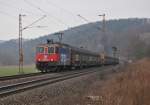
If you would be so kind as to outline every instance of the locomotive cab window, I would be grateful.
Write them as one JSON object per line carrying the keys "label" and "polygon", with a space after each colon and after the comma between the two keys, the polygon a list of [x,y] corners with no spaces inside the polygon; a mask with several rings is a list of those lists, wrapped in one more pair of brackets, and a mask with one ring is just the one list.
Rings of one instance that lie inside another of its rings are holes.
{"label": "locomotive cab window", "polygon": [[37,47],[36,52],[39,53],[44,53],[44,47]]}
{"label": "locomotive cab window", "polygon": [[59,53],[59,48],[57,47],[55,47],[55,52],[56,54]]}
{"label": "locomotive cab window", "polygon": [[54,47],[48,47],[48,53],[54,53]]}

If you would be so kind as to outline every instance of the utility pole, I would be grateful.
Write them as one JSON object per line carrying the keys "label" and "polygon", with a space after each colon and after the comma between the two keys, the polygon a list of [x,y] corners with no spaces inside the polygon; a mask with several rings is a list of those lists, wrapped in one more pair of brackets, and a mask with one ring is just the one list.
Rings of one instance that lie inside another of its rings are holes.
{"label": "utility pole", "polygon": [[[18,37],[19,45],[19,74],[23,74],[24,73],[23,69],[23,65],[24,61],[23,63],[24,59],[23,46],[23,39],[22,34],[23,30],[30,28],[34,28],[32,27],[30,27],[39,21],[46,17],[46,15],[45,15],[32,23],[29,25],[23,28],[22,27],[22,17],[25,16],[27,15],[25,15],[19,14],[19,39]],[[38,28],[42,28],[42,26],[35,26]]]}
{"label": "utility pole", "polygon": [[104,45],[104,52],[107,52],[108,42],[106,34],[106,15],[104,14],[100,15],[97,16],[103,17],[102,18],[102,27],[103,37],[102,41]]}
{"label": "utility pole", "polygon": [[113,57],[116,58],[117,58],[117,47],[115,46],[112,47],[113,53]]}
{"label": "utility pole", "polygon": [[23,48],[22,39],[23,41],[22,34],[22,16],[26,16],[24,15],[19,14],[19,74],[23,74]]}
{"label": "utility pole", "polygon": [[106,27],[106,21],[105,16],[107,15],[103,14],[98,16],[102,16],[103,20],[102,30],[104,34],[105,34],[106,29],[105,31]]}

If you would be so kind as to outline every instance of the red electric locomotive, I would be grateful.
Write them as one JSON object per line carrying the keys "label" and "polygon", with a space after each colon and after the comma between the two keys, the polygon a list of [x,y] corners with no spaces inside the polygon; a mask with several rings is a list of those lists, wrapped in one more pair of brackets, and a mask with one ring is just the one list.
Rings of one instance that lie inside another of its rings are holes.
{"label": "red electric locomotive", "polygon": [[[60,63],[63,63],[59,61],[63,59],[62,58],[63,54],[60,55],[59,50],[63,50],[61,49],[60,48],[60,44],[56,43],[55,44],[53,43],[50,44],[50,43],[47,44],[42,44],[37,46],[36,51],[36,65],[37,69],[43,72],[47,72],[51,70],[51,71],[54,70],[59,70],[57,69],[61,68],[62,64]],[[64,59],[67,60],[67,57],[70,55],[66,55]],[[69,49],[65,49],[65,51],[68,50],[69,52]],[[66,61],[65,63],[67,63]],[[67,66],[66,64],[65,66]]]}

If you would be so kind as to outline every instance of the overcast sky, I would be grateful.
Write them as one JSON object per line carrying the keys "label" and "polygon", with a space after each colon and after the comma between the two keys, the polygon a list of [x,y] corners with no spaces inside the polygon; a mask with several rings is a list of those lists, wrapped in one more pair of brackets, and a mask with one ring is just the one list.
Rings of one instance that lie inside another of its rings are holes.
{"label": "overcast sky", "polygon": [[80,14],[81,15],[91,22],[98,21],[102,19],[97,15],[105,13],[106,15],[106,20],[111,19],[128,18],[132,18],[136,17],[141,18],[150,18],[150,0],[0,0],[0,40],[5,40],[14,39],[18,38],[18,17],[19,13],[23,14],[27,15],[26,16],[22,18],[23,27],[24,27],[28,25],[44,15],[48,15],[44,19],[33,25],[34,26],[47,26],[44,28],[30,28],[23,31],[23,37],[28,39],[32,38],[36,38],[56,31],[61,30],[67,29],[71,27],[77,26],[82,24],[86,24],[87,23],[76,15]]}

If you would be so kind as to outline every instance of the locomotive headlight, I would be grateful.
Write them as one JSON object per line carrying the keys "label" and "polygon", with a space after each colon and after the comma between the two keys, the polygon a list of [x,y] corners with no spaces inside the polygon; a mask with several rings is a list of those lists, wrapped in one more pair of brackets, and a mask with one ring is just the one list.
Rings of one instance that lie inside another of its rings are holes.
{"label": "locomotive headlight", "polygon": [[44,55],[44,59],[47,59],[47,55]]}
{"label": "locomotive headlight", "polygon": [[50,61],[54,61],[54,59],[50,59]]}

